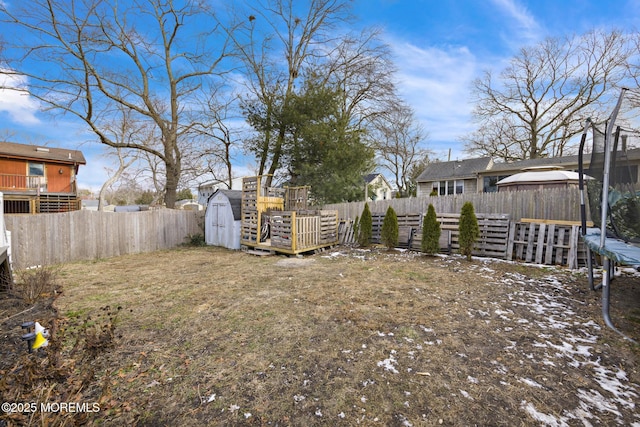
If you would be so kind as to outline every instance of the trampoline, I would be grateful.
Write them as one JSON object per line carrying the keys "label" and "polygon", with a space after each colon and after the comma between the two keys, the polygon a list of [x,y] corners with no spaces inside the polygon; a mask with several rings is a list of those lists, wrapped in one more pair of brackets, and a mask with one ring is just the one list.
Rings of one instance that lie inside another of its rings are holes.
{"label": "trampoline", "polygon": [[[631,341],[635,341],[625,335],[616,328],[610,316],[610,287],[615,265],[640,266],[640,185],[638,181],[638,168],[631,165],[629,159],[628,137],[636,132],[624,128],[629,125],[628,117],[624,119],[618,117],[621,111],[629,111],[624,101],[627,89],[623,89],[611,114],[605,123],[599,125],[588,119],[585,124],[579,148],[579,181],[581,212],[581,236],[587,248],[588,274],[590,289],[595,290],[602,289],[602,311],[604,320],[607,326]],[[602,274],[601,284],[594,285],[594,253],[601,257]],[[592,141],[589,166],[585,169],[584,160],[589,135]],[[588,198],[588,209],[595,227],[587,228],[587,203],[584,189]],[[593,179],[585,179],[585,175]]]}

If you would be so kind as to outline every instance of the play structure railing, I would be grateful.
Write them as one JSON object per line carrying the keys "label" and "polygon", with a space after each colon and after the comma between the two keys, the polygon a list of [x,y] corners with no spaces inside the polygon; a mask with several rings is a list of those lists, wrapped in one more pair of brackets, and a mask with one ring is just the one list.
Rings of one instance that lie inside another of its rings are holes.
{"label": "play structure railing", "polygon": [[[579,180],[581,212],[581,237],[587,248],[588,276],[591,290],[602,290],[602,311],[604,320],[607,326],[632,341],[616,328],[610,316],[610,289],[615,264],[640,266],[640,194],[636,189],[638,185],[637,173],[633,174],[627,160],[626,137],[623,144],[620,138],[622,128],[616,122],[627,89],[623,89],[616,105],[606,123],[604,132],[600,131],[595,123],[587,119],[581,139],[579,154]],[[595,260],[594,254],[600,255],[602,270],[602,281],[600,285],[595,285],[593,272]],[[592,137],[591,157],[588,169],[585,168],[584,153],[589,132]],[[587,199],[588,195],[588,208],[595,226],[587,227]]]}

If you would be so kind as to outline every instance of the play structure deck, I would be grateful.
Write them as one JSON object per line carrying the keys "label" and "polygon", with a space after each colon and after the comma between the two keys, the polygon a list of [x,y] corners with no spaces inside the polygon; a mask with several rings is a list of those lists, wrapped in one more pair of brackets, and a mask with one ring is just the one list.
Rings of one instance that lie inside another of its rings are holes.
{"label": "play structure deck", "polygon": [[262,176],[243,178],[241,228],[241,245],[253,249],[294,255],[317,250],[338,244],[338,212],[334,210],[313,210],[308,208],[308,197],[309,187],[290,187],[280,188],[264,187]]}

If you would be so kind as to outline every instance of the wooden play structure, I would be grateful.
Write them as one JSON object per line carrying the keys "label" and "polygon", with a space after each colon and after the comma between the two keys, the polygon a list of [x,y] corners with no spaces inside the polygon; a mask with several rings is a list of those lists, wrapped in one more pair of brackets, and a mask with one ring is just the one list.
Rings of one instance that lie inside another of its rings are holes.
{"label": "wooden play structure", "polygon": [[338,212],[334,210],[312,210],[308,209],[309,187],[295,187],[275,188],[263,186],[262,176],[243,178],[241,228],[241,245],[256,250],[289,254],[297,254],[313,251],[338,244]]}

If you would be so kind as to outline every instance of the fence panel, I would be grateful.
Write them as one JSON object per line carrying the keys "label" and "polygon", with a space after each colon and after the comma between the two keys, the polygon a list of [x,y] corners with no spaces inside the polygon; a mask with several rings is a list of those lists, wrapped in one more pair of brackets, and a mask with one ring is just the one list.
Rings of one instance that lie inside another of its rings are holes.
{"label": "fence panel", "polygon": [[14,268],[20,269],[37,265],[46,265],[83,260],[88,260],[142,252],[148,252],[175,247],[183,243],[188,235],[202,233],[202,212],[183,210],[160,209],[140,212],[124,212],[120,213],[88,211],[83,210],[63,213],[30,215],[26,214],[5,215],[6,229],[11,232],[12,248],[12,259]]}
{"label": "fence panel", "polygon": [[[522,218],[553,220],[580,221],[580,200],[578,188],[556,188],[554,189],[534,190],[488,193],[471,193],[447,196],[440,196],[383,200],[368,202],[371,212],[384,214],[389,206],[393,207],[397,215],[422,213],[426,212],[429,204],[433,204],[437,214],[452,213],[460,213],[462,206],[466,201],[470,201],[474,206],[474,211],[490,214],[508,214],[512,220],[517,221]],[[340,219],[354,219],[362,214],[364,207],[364,201],[326,205],[322,208],[337,210]]]}

